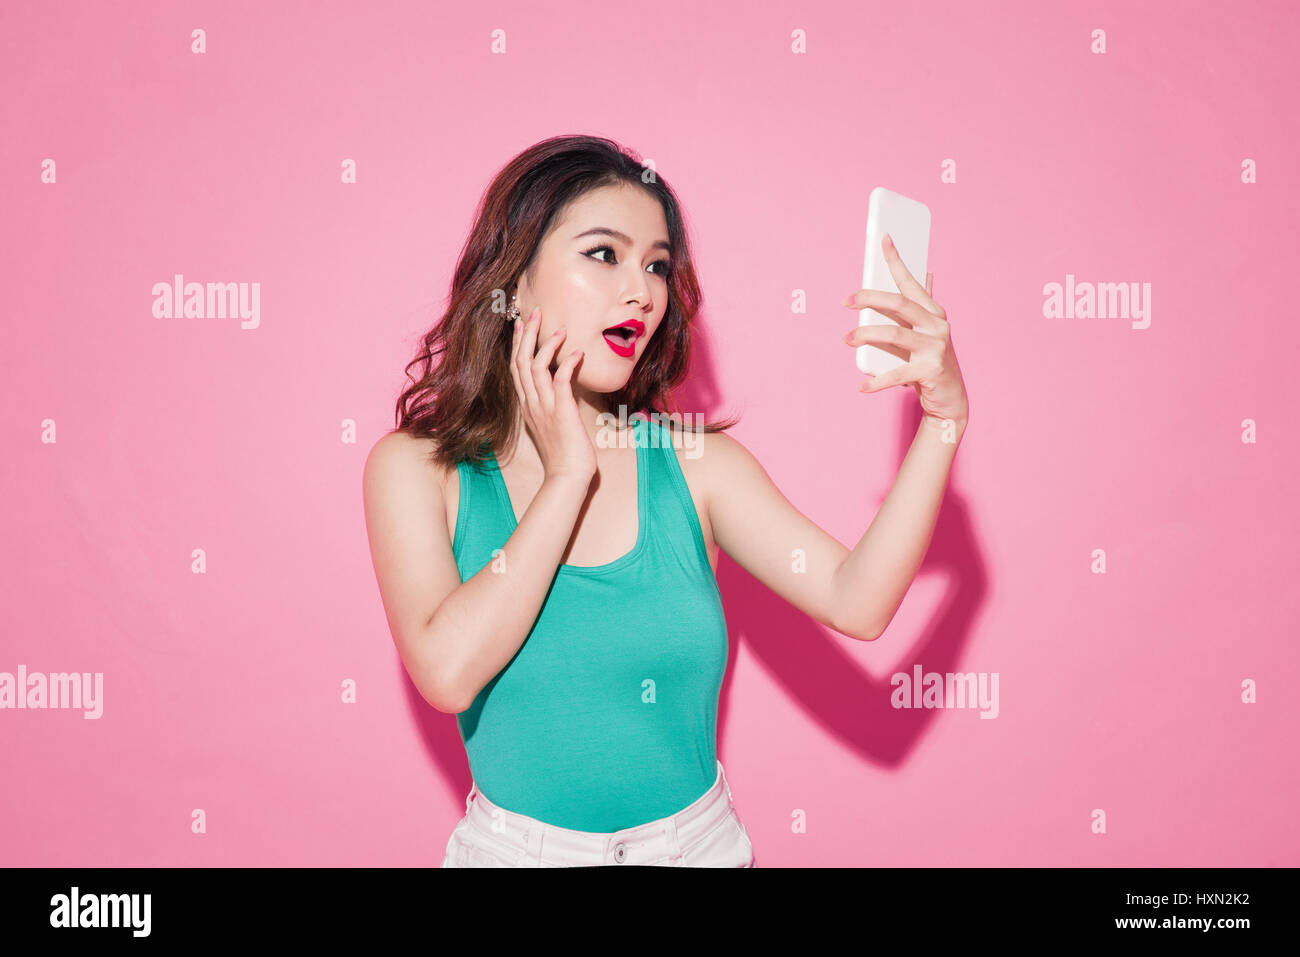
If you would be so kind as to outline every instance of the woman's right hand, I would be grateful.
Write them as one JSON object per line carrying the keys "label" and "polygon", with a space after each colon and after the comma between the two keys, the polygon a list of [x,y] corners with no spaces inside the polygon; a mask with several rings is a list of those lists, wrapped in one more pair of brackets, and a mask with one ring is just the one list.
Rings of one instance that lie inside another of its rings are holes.
{"label": "woman's right hand", "polygon": [[545,478],[571,476],[590,481],[597,471],[595,449],[580,416],[571,388],[571,376],[584,355],[580,350],[573,351],[560,362],[552,378],[549,365],[567,334],[562,327],[538,348],[537,339],[541,323],[540,308],[536,308],[528,318],[515,320],[511,358],[511,370],[525,423],[544,467]]}

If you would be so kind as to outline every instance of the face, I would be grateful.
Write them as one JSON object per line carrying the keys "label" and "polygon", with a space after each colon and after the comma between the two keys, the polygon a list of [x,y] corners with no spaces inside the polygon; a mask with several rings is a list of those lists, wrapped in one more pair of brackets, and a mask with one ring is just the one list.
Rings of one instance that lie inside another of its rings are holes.
{"label": "face", "polygon": [[[668,302],[669,238],[661,203],[642,189],[627,185],[602,187],[575,200],[541,244],[532,271],[532,281],[523,276],[516,291],[524,319],[535,306],[542,310],[538,344],[545,343],[558,327],[565,327],[566,335],[550,366],[552,373],[569,353],[581,349],[585,353],[573,379],[574,392],[609,393],[623,388],[665,314]],[[603,331],[634,319],[641,324],[635,337],[612,334],[608,343]]]}

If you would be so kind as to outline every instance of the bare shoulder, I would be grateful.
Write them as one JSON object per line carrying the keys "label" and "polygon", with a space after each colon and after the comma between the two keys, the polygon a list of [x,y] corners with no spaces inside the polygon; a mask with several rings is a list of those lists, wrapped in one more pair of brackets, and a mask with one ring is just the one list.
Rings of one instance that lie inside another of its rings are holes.
{"label": "bare shoulder", "polygon": [[728,477],[738,465],[742,466],[746,460],[753,461],[753,456],[737,439],[725,432],[700,433],[681,433],[681,448],[674,447],[680,465],[693,493],[705,504],[710,500],[717,489],[727,487]]}
{"label": "bare shoulder", "polygon": [[754,458],[741,442],[726,432],[714,432],[712,433],[700,433],[691,440],[696,442],[696,450],[690,454],[698,456],[695,465],[706,492],[711,493],[715,489],[726,486],[727,478],[738,463]]}
{"label": "bare shoulder", "polygon": [[432,457],[438,447],[436,439],[414,436],[402,431],[391,431],[379,439],[372,448],[366,461],[365,472],[367,486],[375,478],[381,477],[405,476],[416,480],[434,478],[439,491],[445,491],[446,469]]}
{"label": "bare shoulder", "polygon": [[772,478],[753,453],[739,439],[725,432],[715,432],[703,436],[697,454],[698,479],[706,506],[712,518],[721,509],[754,495],[756,489],[767,489],[773,485]]}

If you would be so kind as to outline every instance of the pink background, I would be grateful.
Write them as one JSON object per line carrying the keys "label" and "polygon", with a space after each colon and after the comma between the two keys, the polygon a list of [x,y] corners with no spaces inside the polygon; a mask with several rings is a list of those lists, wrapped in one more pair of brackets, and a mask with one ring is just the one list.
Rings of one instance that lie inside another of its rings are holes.
{"label": "pink background", "polygon": [[[103,717],[67,710],[1,710],[0,863],[12,865],[438,865],[471,783],[453,717],[427,707],[407,678],[386,626],[363,525],[360,469],[373,442],[390,427],[403,368],[441,305],[479,193],[518,150],[560,132],[607,135],[651,159],[684,202],[706,297],[706,342],[683,407],[744,416],[735,430],[796,507],[850,548],[866,530],[917,427],[912,391],[859,394],[841,298],[860,285],[867,192],[878,183],[926,202],[934,212],[930,260],[970,396],[971,418],[926,563],[885,637],[868,646],[821,628],[723,557],[718,573],[734,647],[722,697],[719,750],[760,865],[1297,865],[1297,619],[1295,321],[1289,297],[1297,247],[1297,12],[1287,3],[654,3],[75,3],[7,2],[1,31],[4,357],[3,670],[103,672]],[[890,708],[890,674],[923,669],[1000,674],[999,716]],[[178,273],[193,281],[261,283],[261,323],[153,318],[151,286]],[[1078,280],[1152,284],[1152,323],[1043,317],[1044,284]],[[355,186],[339,180],[346,159],[359,164]],[[206,30],[207,53],[191,53],[193,29]],[[1091,53],[1093,30],[1105,29],[1107,53]],[[192,550],[206,551],[206,574],[191,572]]]}

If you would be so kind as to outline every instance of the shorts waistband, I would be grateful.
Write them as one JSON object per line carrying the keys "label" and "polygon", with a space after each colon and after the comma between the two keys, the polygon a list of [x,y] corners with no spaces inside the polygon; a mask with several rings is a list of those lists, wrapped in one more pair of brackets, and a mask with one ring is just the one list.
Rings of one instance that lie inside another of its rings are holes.
{"label": "shorts waistband", "polygon": [[608,863],[645,864],[680,857],[683,849],[721,824],[733,810],[733,798],[722,764],[718,759],[714,783],[705,793],[681,811],[658,820],[613,832],[586,832],[550,825],[528,816],[509,811],[494,804],[485,797],[474,782],[466,801],[466,823],[477,832],[498,839],[507,847],[516,849],[544,863],[551,857],[597,866]]}

